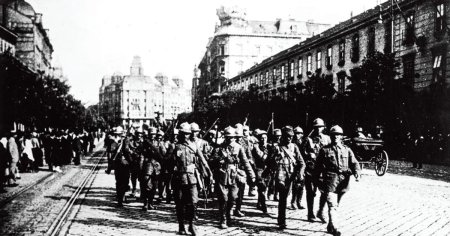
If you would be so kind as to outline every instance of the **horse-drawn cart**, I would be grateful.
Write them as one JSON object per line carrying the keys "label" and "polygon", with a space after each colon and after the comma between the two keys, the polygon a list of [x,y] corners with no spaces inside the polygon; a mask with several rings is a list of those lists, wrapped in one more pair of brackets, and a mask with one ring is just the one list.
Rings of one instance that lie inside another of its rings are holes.
{"label": "horse-drawn cart", "polygon": [[383,176],[386,172],[388,168],[389,160],[387,152],[383,149],[384,143],[382,140],[373,139],[365,138],[354,138],[352,139],[346,139],[349,145],[352,149],[356,157],[360,164],[362,169],[364,164],[368,164],[373,163],[375,166],[375,171],[378,176]]}

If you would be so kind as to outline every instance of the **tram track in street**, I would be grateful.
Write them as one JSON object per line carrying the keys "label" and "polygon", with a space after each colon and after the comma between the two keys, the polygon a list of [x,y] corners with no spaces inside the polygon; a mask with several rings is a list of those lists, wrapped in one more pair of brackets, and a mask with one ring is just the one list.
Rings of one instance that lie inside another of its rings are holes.
{"label": "tram track in street", "polygon": [[106,153],[104,150],[103,153],[94,164],[90,169],[89,172],[83,179],[66,203],[50,227],[45,235],[51,236],[60,235],[64,235],[64,229],[68,227],[67,223],[68,223],[69,216],[77,203],[77,200],[84,199],[79,197],[87,187],[92,185],[92,183],[95,179],[95,177],[99,170]]}

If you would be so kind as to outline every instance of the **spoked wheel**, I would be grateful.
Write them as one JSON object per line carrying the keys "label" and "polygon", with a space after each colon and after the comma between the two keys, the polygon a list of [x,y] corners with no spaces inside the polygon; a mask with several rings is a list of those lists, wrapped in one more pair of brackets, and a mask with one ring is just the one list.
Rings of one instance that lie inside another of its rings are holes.
{"label": "spoked wheel", "polygon": [[383,176],[386,172],[388,168],[389,159],[387,153],[383,150],[380,152],[379,152],[375,158],[375,171],[378,176]]}

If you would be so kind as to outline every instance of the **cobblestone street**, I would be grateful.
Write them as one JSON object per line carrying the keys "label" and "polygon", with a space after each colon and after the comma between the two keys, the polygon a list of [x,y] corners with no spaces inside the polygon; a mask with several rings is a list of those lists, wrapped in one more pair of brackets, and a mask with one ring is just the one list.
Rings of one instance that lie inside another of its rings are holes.
{"label": "cobblestone street", "polygon": [[[339,214],[342,220],[339,225],[343,235],[450,235],[450,186],[449,182],[389,173],[382,177],[377,177],[372,169],[365,169],[361,181],[352,183],[351,191],[343,198],[339,210]],[[168,204],[162,204],[155,210],[144,212],[141,209],[142,204],[134,200],[129,201],[124,208],[116,208],[114,185],[114,175],[106,175],[103,170],[98,174],[71,224],[67,235],[175,235],[177,231],[177,224],[175,216],[174,205]],[[256,199],[245,196],[245,205],[243,209],[246,216],[234,221],[233,226],[225,230],[218,229],[217,207],[215,202],[209,203],[207,209],[203,209],[203,202],[199,202],[199,214],[198,229],[204,235],[326,235],[326,225],[318,222],[312,223],[308,222],[306,216],[306,210],[288,210],[288,230],[279,231],[276,224],[277,208],[277,202],[269,201],[270,206],[269,215],[264,215],[256,209]],[[439,169],[445,172],[446,167],[426,166],[418,174]],[[400,162],[394,162],[393,166],[396,171],[400,168],[407,169],[407,165]],[[408,170],[410,174],[416,170]],[[302,205],[306,205],[305,198]]]}

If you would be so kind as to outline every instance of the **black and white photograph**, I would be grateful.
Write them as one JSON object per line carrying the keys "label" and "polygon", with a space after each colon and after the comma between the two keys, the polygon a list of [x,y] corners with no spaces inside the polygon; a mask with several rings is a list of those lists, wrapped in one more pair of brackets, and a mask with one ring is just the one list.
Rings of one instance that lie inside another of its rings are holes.
{"label": "black and white photograph", "polygon": [[164,0],[0,0],[0,235],[35,236],[160,235],[225,236],[386,236],[449,236],[450,229],[450,0]]}

